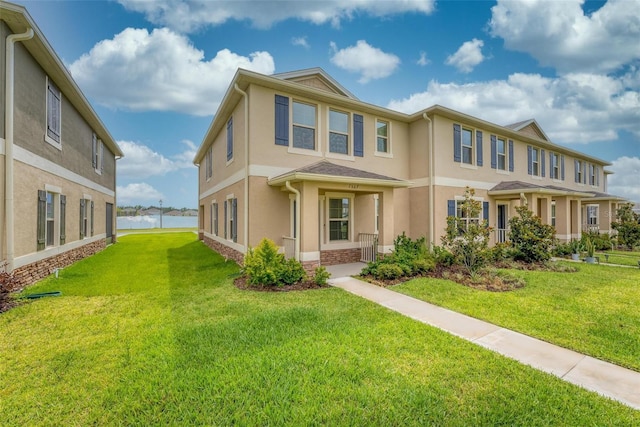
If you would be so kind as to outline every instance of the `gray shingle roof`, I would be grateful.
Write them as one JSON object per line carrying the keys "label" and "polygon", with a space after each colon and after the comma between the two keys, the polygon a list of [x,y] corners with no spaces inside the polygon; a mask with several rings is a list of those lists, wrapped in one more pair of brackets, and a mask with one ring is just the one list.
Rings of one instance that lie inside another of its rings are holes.
{"label": "gray shingle roof", "polygon": [[295,173],[313,174],[343,177],[347,177],[393,181],[400,181],[398,179],[370,172],[354,168],[338,165],[325,160],[323,160],[318,162],[289,172],[288,174]]}

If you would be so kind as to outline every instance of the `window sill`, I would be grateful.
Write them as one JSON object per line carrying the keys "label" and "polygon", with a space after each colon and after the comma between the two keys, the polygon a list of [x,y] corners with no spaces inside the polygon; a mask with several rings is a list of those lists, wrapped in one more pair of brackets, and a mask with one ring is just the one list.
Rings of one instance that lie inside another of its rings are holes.
{"label": "window sill", "polygon": [[543,177],[542,177],[538,175],[530,175],[532,179],[539,180],[543,180]]}
{"label": "window sill", "polygon": [[478,169],[478,166],[472,164],[460,163],[460,167],[463,168],[467,169],[476,170]]}
{"label": "window sill", "polygon": [[326,158],[338,159],[342,160],[355,161],[355,157],[352,155],[329,152],[326,152],[325,155]]}
{"label": "window sill", "polygon": [[509,171],[498,169],[496,169],[496,173],[498,174],[505,175],[509,175],[512,173]]}
{"label": "window sill", "polygon": [[234,158],[230,158],[232,159],[226,161],[226,166],[228,166],[234,162]]}
{"label": "window sill", "polygon": [[390,152],[383,152],[375,151],[374,154],[374,156],[386,158],[393,158],[393,154]]}
{"label": "window sill", "polygon": [[319,151],[315,150],[299,148],[291,147],[288,148],[288,153],[294,154],[307,155],[320,157],[322,155]]}
{"label": "window sill", "polygon": [[62,149],[61,142],[56,141],[48,136],[46,133],[44,136],[44,141],[49,144],[61,151],[62,151]]}

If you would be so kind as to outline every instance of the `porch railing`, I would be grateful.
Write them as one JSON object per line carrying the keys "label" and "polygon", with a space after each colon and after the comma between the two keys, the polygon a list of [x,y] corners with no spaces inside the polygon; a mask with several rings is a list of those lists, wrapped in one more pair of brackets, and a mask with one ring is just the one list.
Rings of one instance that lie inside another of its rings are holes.
{"label": "porch railing", "polygon": [[376,261],[377,256],[378,236],[377,234],[369,233],[359,233],[359,241],[361,252],[361,262],[372,262]]}
{"label": "porch railing", "polygon": [[508,231],[510,230],[506,229],[497,229],[497,243],[504,243],[507,241]]}
{"label": "porch railing", "polygon": [[287,259],[296,257],[295,256],[295,252],[296,238],[284,236],[283,237],[284,254]]}
{"label": "porch railing", "polygon": [[599,225],[597,224],[583,224],[582,231],[586,233],[599,233]]}

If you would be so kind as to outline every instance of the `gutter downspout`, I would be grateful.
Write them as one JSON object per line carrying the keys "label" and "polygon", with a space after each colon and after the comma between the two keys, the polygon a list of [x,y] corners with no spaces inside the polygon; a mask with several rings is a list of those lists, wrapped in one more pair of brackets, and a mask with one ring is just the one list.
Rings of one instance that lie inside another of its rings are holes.
{"label": "gutter downspout", "polygon": [[429,234],[429,251],[433,250],[434,240],[434,202],[434,193],[433,195],[434,187],[434,143],[433,139],[434,135],[433,124],[432,120],[428,117],[426,111],[423,115],[423,118],[428,122],[429,130],[429,145],[428,149],[429,153],[429,222],[428,226]]}
{"label": "gutter downspout", "polygon": [[300,262],[300,238],[301,238],[300,234],[301,228],[300,219],[300,191],[291,186],[290,182],[286,180],[285,185],[287,189],[295,194],[296,200],[296,204],[295,215],[296,219],[295,223],[296,223],[295,231],[296,235],[295,246],[295,259]]}
{"label": "gutter downspout", "polygon": [[243,231],[244,237],[243,242],[246,253],[249,247],[249,228],[248,224],[249,212],[249,137],[249,120],[248,97],[247,93],[240,89],[237,83],[236,83],[233,88],[242,95],[244,99],[244,147],[245,153],[244,172],[244,198],[243,221]]}
{"label": "gutter downspout", "polygon": [[14,61],[15,57],[14,52],[15,47],[14,43],[31,39],[34,34],[33,29],[29,28],[24,33],[18,34],[11,34],[6,39],[6,54],[5,73],[6,77],[5,96],[5,124],[6,128],[5,135],[5,217],[6,230],[7,262],[6,270],[9,273],[13,272],[14,260],[14,187],[13,149],[14,129]]}

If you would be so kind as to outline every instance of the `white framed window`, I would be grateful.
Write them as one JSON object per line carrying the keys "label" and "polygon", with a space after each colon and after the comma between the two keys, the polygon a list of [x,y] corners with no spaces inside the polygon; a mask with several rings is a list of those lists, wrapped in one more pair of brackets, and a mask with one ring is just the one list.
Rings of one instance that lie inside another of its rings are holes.
{"label": "white framed window", "polygon": [[574,164],[575,168],[575,181],[578,183],[582,184],[585,182],[584,177],[584,162],[581,160],[575,160]]}
{"label": "white framed window", "polygon": [[351,154],[349,138],[349,114],[341,111],[330,109],[329,112],[329,151],[333,153],[348,155]]}
{"label": "white framed window", "polygon": [[552,200],[551,205],[551,225],[555,227],[556,225],[556,201],[554,200]]}
{"label": "white framed window", "polygon": [[327,216],[329,225],[328,228],[328,242],[340,242],[351,241],[351,220],[353,212],[352,211],[352,197],[349,195],[333,194],[327,194],[327,206],[328,212]]}
{"label": "white framed window", "polygon": [[389,122],[377,119],[376,122],[376,152],[381,153],[389,154],[391,152],[390,148],[389,133]]}
{"label": "white framed window", "polygon": [[206,153],[205,162],[205,178],[208,182],[212,177],[213,173],[213,155],[212,157],[213,151],[213,145],[210,145]]}
{"label": "white framed window", "polygon": [[589,175],[588,177],[589,181],[589,185],[594,186],[599,186],[599,168],[595,165],[590,163],[589,166]]}
{"label": "white framed window", "polygon": [[497,169],[505,171],[507,166],[507,144],[505,139],[501,138],[497,138],[496,143],[496,163]]}
{"label": "white framed window", "polygon": [[234,195],[228,195],[226,199],[224,205],[224,219],[225,223],[224,232],[224,238],[237,243],[237,198],[234,197]]}
{"label": "white framed window", "polygon": [[560,180],[560,158],[559,154],[552,152],[550,155],[551,170],[550,173],[552,179]]}
{"label": "white framed window", "polygon": [[80,240],[88,237],[93,236],[94,230],[94,204],[92,200],[90,195],[84,195],[80,202]]}
{"label": "white framed window", "polygon": [[379,198],[377,194],[375,194],[374,197],[374,227],[375,231],[374,231],[376,234],[379,233],[380,226],[379,222],[380,218],[380,207]]}
{"label": "white framed window", "polygon": [[55,246],[55,225],[56,215],[55,202],[56,196],[51,192],[46,192],[46,247]]}
{"label": "white framed window", "polygon": [[62,99],[61,92],[49,77],[47,75],[46,82],[46,126],[45,141],[49,143],[57,148],[61,148],[61,109]]}
{"label": "white framed window", "polygon": [[93,132],[92,139],[92,165],[96,173],[101,174],[104,169],[104,145],[101,139],[98,139],[96,134]]}
{"label": "white framed window", "polygon": [[293,120],[293,148],[312,150],[316,150],[316,124],[317,120],[316,113],[317,110],[315,105],[313,105],[297,101],[292,101],[292,107],[293,111],[292,116]]}
{"label": "white framed window", "polygon": [[473,136],[474,131],[466,128],[462,128],[461,135],[462,163],[471,165],[473,164],[474,140]]}
{"label": "white framed window", "polygon": [[479,224],[481,219],[482,211],[481,209],[476,216],[469,216],[466,211],[462,208],[464,200],[460,200],[456,199],[455,201],[456,205],[456,214],[458,229],[462,231],[467,229],[470,224]]}
{"label": "white framed window", "polygon": [[233,117],[230,117],[227,123],[227,164],[229,164],[233,159],[234,144],[233,131]]}
{"label": "white framed window", "polygon": [[540,150],[537,148],[532,148],[531,153],[531,163],[532,175],[535,176],[540,176]]}
{"label": "white framed window", "polygon": [[587,205],[586,208],[586,221],[587,225],[592,226],[597,226],[598,224],[598,205]]}

